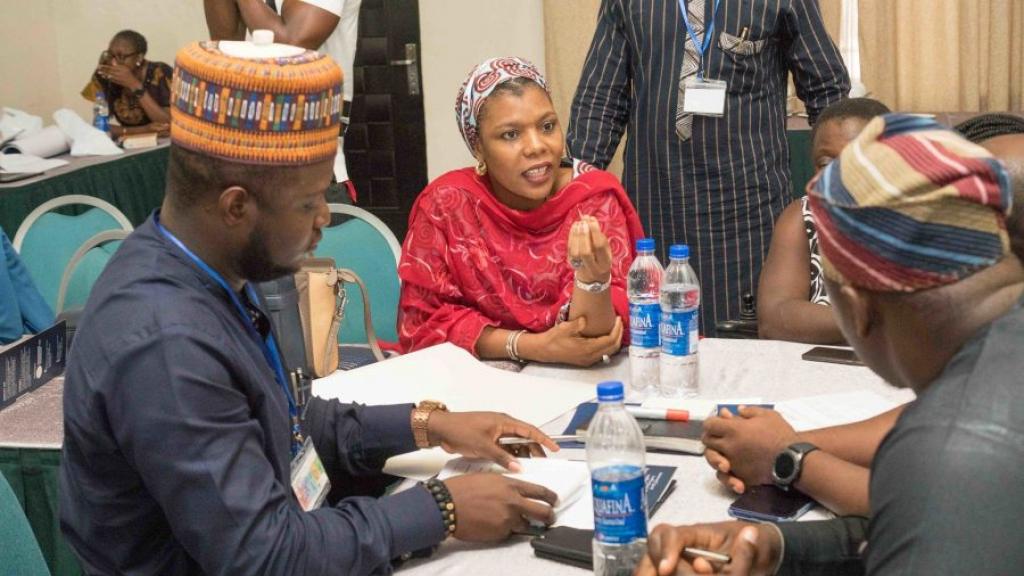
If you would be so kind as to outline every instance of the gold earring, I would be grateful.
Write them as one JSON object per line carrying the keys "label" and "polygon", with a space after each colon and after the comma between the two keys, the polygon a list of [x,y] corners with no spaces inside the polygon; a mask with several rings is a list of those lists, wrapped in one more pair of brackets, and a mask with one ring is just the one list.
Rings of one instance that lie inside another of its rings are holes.
{"label": "gold earring", "polygon": [[477,175],[482,177],[482,176],[486,175],[487,171],[487,166],[483,159],[480,159],[475,169]]}

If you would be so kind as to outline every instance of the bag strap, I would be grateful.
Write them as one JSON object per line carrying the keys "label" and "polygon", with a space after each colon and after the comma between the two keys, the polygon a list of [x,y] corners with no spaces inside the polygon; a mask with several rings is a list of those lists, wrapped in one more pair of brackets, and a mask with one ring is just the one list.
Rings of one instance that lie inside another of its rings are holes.
{"label": "bag strap", "polygon": [[[361,293],[363,302],[364,326],[370,348],[375,358],[379,361],[383,361],[385,357],[382,351],[373,325],[369,298],[367,289],[361,278],[352,269],[336,268],[337,276],[339,283],[343,282],[356,283]],[[340,305],[335,317],[330,334],[336,334],[340,327],[341,319],[344,314],[344,305],[348,299],[344,292],[343,284],[340,288],[341,300]]]}

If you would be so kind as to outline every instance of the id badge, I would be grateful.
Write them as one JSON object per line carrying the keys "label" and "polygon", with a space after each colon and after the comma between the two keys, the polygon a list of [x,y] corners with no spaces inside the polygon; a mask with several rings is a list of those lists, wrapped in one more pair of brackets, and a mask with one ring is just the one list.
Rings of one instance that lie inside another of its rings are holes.
{"label": "id badge", "polygon": [[303,510],[307,512],[320,507],[330,490],[330,482],[322,463],[310,438],[306,438],[299,453],[291,460],[291,485],[294,493]]}
{"label": "id badge", "polygon": [[705,79],[698,79],[695,75],[685,80],[679,95],[683,100],[683,112],[696,115],[713,116],[719,117],[724,115],[727,83],[721,80]]}

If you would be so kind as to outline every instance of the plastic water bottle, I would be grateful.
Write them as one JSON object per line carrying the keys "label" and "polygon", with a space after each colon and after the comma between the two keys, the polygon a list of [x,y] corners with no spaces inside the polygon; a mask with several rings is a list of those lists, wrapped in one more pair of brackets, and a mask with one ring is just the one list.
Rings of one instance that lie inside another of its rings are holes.
{"label": "plastic water bottle", "polygon": [[671,245],[670,250],[670,263],[665,272],[660,292],[661,318],[660,394],[665,397],[695,396],[699,393],[698,372],[699,310],[701,298],[699,282],[695,272],[689,264],[689,248],[685,245]]}
{"label": "plastic water bottle", "polygon": [[629,302],[630,324],[630,344],[629,348],[630,368],[630,383],[629,390],[630,400],[641,400],[650,392],[656,389],[659,381],[660,325],[661,308],[659,303],[660,285],[662,280],[663,268],[654,253],[655,239],[645,238],[636,241],[637,256],[628,271],[627,280],[627,291]]}
{"label": "plastic water bottle", "polygon": [[617,381],[601,382],[597,387],[599,407],[588,428],[586,443],[586,450],[592,485],[595,532],[592,546],[594,571],[595,576],[630,576],[646,552],[647,526],[645,483],[645,449],[642,431],[634,418],[625,409],[623,402],[623,384]]}
{"label": "plastic water bottle", "polygon": [[93,108],[93,126],[99,130],[109,135],[110,131],[109,116],[109,109],[105,94],[101,89],[96,92]]}

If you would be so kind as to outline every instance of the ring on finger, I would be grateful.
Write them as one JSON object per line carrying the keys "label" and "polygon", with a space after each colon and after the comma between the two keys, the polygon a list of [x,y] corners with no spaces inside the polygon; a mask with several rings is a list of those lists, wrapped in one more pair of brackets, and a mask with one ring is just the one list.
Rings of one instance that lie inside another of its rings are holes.
{"label": "ring on finger", "polygon": [[578,257],[574,257],[570,259],[570,264],[573,269],[578,269],[582,267],[583,265],[583,259]]}

